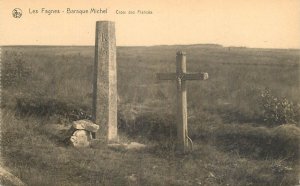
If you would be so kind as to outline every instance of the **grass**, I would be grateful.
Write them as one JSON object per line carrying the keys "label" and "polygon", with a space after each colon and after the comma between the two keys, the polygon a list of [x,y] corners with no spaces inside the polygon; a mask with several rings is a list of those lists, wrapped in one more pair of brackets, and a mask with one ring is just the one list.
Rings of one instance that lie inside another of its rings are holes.
{"label": "grass", "polygon": [[[190,45],[185,46],[118,47],[118,92],[119,96],[118,111],[120,138],[125,141],[137,141],[147,144],[148,148],[143,152],[117,151],[110,149],[103,144],[94,148],[84,149],[75,149],[67,146],[54,136],[49,134],[45,127],[52,124],[69,125],[71,121],[90,117],[92,101],[92,79],[93,47],[37,47],[33,46],[23,47],[2,47],[2,100],[1,151],[5,165],[11,169],[16,176],[29,185],[296,185],[298,181],[299,162],[299,117],[293,125],[269,125],[264,120],[260,99],[261,92],[267,88],[277,97],[284,97],[294,103],[299,105],[299,50],[231,48],[212,45]],[[207,71],[210,77],[208,81],[188,83],[188,108],[189,134],[194,142],[194,151],[186,155],[179,155],[174,152],[174,139],[176,135],[174,116],[175,112],[175,82],[159,82],[155,77],[156,72],[175,72],[175,53],[180,49],[187,51],[187,71]]]}
{"label": "grass", "polygon": [[[235,151],[229,152],[219,150],[216,146],[199,141],[196,141],[194,151],[187,155],[180,156],[175,154],[172,150],[168,151],[158,146],[151,146],[146,150],[142,152],[131,152],[115,151],[108,148],[104,145],[100,147],[87,149],[76,149],[64,146],[55,139],[51,139],[48,135],[40,130],[42,121],[35,118],[29,117],[24,121],[15,118],[12,112],[5,111],[3,115],[3,122],[12,124],[1,127],[3,134],[2,143],[2,155],[5,159],[6,166],[12,168],[14,174],[20,178],[29,185],[135,185],[242,185],[276,185],[280,183],[284,185],[290,185],[296,183],[297,172],[292,164],[282,159],[258,159],[246,158],[242,156]],[[136,175],[137,181],[131,183],[128,177]]]}

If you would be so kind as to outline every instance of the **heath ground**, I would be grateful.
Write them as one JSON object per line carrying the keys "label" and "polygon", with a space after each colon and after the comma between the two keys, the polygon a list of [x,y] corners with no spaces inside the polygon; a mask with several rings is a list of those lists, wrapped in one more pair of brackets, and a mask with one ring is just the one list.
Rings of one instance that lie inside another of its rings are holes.
{"label": "heath ground", "polygon": [[[29,185],[244,185],[297,185],[299,181],[299,148],[300,130],[299,126],[300,112],[300,78],[299,73],[300,51],[293,49],[257,49],[241,47],[225,47],[210,44],[204,45],[133,47],[117,47],[118,109],[118,123],[120,139],[125,142],[135,141],[146,144],[147,148],[142,151],[130,151],[110,149],[104,144],[89,148],[79,149],[68,146],[49,130],[49,125],[67,127],[75,120],[91,118],[94,47],[84,46],[20,46],[2,47],[1,76],[2,91],[1,102],[2,119],[1,124],[1,152],[3,163],[15,175]],[[170,81],[164,82],[157,80],[155,74],[161,72],[175,72],[175,59],[177,50],[187,51],[187,72],[208,72],[210,78],[206,81],[195,81],[187,83],[189,135],[194,144],[193,152],[183,155],[175,153],[174,143],[176,135],[175,123],[176,89],[175,82]]]}

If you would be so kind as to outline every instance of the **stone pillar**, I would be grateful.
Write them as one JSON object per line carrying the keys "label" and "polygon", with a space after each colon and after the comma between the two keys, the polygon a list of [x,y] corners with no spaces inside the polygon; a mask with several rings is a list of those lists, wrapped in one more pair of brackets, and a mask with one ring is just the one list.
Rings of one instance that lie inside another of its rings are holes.
{"label": "stone pillar", "polygon": [[96,138],[105,138],[109,142],[118,140],[117,131],[117,80],[116,57],[116,45],[115,30],[115,26],[114,22],[108,21],[97,21],[96,26],[95,58],[94,67],[93,95],[93,107],[92,114],[93,120],[96,124],[100,126],[99,130],[96,134]]}

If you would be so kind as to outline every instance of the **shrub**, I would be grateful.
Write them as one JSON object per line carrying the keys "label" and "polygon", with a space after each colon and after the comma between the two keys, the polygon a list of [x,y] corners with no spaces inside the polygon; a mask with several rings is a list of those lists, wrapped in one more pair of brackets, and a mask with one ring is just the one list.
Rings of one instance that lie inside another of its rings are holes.
{"label": "shrub", "polygon": [[285,97],[281,98],[277,97],[271,93],[270,89],[266,89],[262,91],[261,96],[261,103],[263,120],[269,124],[274,125],[286,124],[288,123],[292,124],[296,124],[298,120],[299,116],[299,110],[298,105],[290,101],[286,98]]}

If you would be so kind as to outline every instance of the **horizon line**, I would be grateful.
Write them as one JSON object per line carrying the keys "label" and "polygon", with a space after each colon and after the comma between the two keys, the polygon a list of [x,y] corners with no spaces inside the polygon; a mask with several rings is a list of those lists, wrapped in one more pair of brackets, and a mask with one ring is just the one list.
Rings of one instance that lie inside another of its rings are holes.
{"label": "horizon line", "polygon": [[[166,44],[148,45],[116,45],[116,47],[148,47],[167,46],[187,46],[206,45],[215,45],[215,47],[232,48],[239,48],[256,49],[276,49],[295,50],[300,50],[300,48],[278,48],[256,47],[240,46],[236,46],[232,45],[228,46],[225,46],[221,44],[211,43],[199,43],[197,44]],[[22,46],[27,47],[31,46],[32,47],[36,46],[39,47],[95,47],[95,45],[80,45],[68,44],[70,45],[65,44],[61,45],[48,44],[33,44],[35,45],[27,44],[22,44],[12,45],[8,44],[10,45],[0,45],[0,49],[2,47],[20,47]]]}

